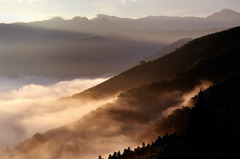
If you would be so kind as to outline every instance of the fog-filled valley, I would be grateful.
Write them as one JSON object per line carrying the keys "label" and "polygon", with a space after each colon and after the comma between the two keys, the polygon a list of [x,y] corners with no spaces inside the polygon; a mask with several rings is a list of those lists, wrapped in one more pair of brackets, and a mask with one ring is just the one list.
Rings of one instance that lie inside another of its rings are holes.
{"label": "fog-filled valley", "polygon": [[[130,159],[139,158],[144,159],[175,158],[174,153],[179,154],[180,158],[193,158],[199,153],[196,149],[205,144],[191,141],[203,141],[211,146],[215,146],[214,153],[204,150],[209,158],[213,158],[221,156],[216,154],[217,150],[226,149],[219,154],[227,155],[234,148],[234,152],[240,150],[234,143],[218,141],[233,132],[236,142],[240,141],[236,134],[239,132],[239,126],[231,126],[239,123],[238,110],[232,103],[228,110],[228,100],[236,101],[237,92],[240,67],[239,62],[240,40],[240,13],[229,9],[225,9],[205,17],[189,17],[149,16],[137,19],[123,18],[101,14],[94,18],[76,17],[69,19],[58,17],[52,19],[25,23],[21,22],[0,25],[0,159],[95,159],[99,157],[99,159]],[[209,131],[210,135],[205,132],[205,128]],[[220,147],[226,143],[226,147]],[[231,94],[226,94],[225,90]],[[192,143],[196,147],[191,147]],[[225,133],[217,133],[221,131]]]}
{"label": "fog-filled valley", "polygon": [[[12,147],[16,145],[19,142],[29,137],[33,134],[37,132],[44,132],[49,129],[57,127],[74,121],[88,112],[95,109],[100,105],[102,101],[96,102],[93,106],[83,101],[81,102],[76,101],[68,102],[58,101],[61,97],[69,96],[69,94],[74,94],[96,85],[106,80],[108,78],[84,79],[75,79],[68,81],[62,81],[51,84],[46,85],[40,84],[25,84],[31,81],[35,78],[35,82],[37,82],[36,79],[41,81],[46,80],[46,81],[51,79],[32,77],[27,77],[19,79],[2,79],[0,84],[5,85],[9,85],[16,88],[5,88],[5,90],[1,90],[0,108],[1,120],[0,124],[1,130],[0,141],[1,139],[1,147],[4,148],[7,146]],[[16,81],[20,83],[18,85]],[[12,84],[17,84],[13,86]],[[18,81],[23,80],[25,81]]]}

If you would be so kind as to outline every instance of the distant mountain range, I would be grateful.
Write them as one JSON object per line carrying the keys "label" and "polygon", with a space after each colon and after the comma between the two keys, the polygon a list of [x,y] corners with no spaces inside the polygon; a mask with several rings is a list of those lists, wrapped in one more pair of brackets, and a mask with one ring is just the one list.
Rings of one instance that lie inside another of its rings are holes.
{"label": "distant mountain range", "polygon": [[[95,18],[91,19],[88,19],[84,17],[75,17],[69,20],[65,20],[59,17],[54,18],[49,20],[27,23],[17,23],[20,25],[24,25],[37,27],[49,29],[56,29],[77,32],[109,34],[114,33],[121,33],[138,32],[142,29],[147,28],[151,29],[172,30],[192,30],[196,29],[201,30],[205,29],[222,28],[227,28],[236,26],[240,25],[240,13],[229,9],[224,9],[207,17],[182,17],[160,16],[149,16],[137,19],[125,18],[121,18],[119,17],[100,14]],[[136,29],[132,28],[138,28]]]}
{"label": "distant mountain range", "polygon": [[[117,74],[128,68],[138,64],[142,60],[150,56],[152,60],[168,53],[173,50],[166,51],[169,47],[173,47],[176,43],[161,51],[156,56],[152,56],[166,46],[180,39],[191,38],[197,38],[205,35],[223,30],[227,28],[240,25],[240,13],[225,9],[206,18],[192,17],[180,17],[152,16],[136,19],[113,17],[115,16],[99,15],[93,19],[89,19],[81,17],[76,17],[69,20],[65,20],[59,17],[48,20],[26,23],[0,24],[0,70],[1,76],[16,76],[19,74],[30,75],[49,76],[63,78],[81,76],[98,76],[106,74]],[[106,40],[100,40],[96,42],[95,37],[101,37]],[[27,68],[25,64],[29,64]]]}
{"label": "distant mountain range", "polygon": [[[58,159],[71,158],[88,158],[111,152],[116,151],[114,144],[140,143],[144,141],[151,141],[160,134],[164,139],[160,138],[150,145],[143,145],[143,148],[138,148],[132,153],[129,148],[124,151],[126,156],[127,151],[132,154],[129,158],[158,158],[157,156],[171,157],[178,154],[182,157],[192,158],[200,153],[201,158],[207,156],[207,158],[215,157],[219,157],[218,150],[227,150],[220,153],[224,155],[231,154],[236,155],[239,149],[236,144],[232,144],[228,139],[235,140],[239,143],[238,133],[239,129],[238,122],[239,124],[239,110],[235,104],[237,99],[239,75],[236,76],[240,70],[239,60],[240,42],[240,26],[232,29],[202,37],[191,41],[171,53],[152,61],[134,67],[118,75],[99,85],[65,100],[72,98],[80,100],[87,97],[94,100],[108,97],[117,93],[121,93],[115,101],[106,104],[94,111],[86,115],[74,123],[54,129],[42,134],[38,133],[31,138],[17,145],[15,149],[5,154],[15,157],[32,158]],[[192,99],[193,104],[186,104],[185,106],[196,106],[191,109],[187,108],[174,113],[169,118],[162,122],[161,121],[163,114],[170,108],[175,109],[182,106],[185,101],[187,96],[194,97],[191,92],[196,89],[200,92],[197,99]],[[213,85],[220,83],[226,79],[226,82],[218,85],[203,93],[202,88],[205,83],[210,83]],[[171,121],[175,122],[182,119],[182,117],[186,117],[181,124],[176,124],[168,125]],[[181,136],[172,135],[163,137],[163,134],[179,132]],[[121,158],[127,158],[128,157],[115,153],[109,157],[109,159],[113,156]],[[231,107],[227,107],[230,102]],[[204,153],[200,152],[204,149]]]}
{"label": "distant mountain range", "polygon": [[126,18],[122,18],[100,14],[94,19],[92,20],[97,21],[101,19],[106,19],[124,26],[130,27],[141,28],[153,28],[167,30],[187,30],[200,29],[223,28],[227,28],[231,27],[238,26],[240,25],[240,13],[237,12],[232,10],[226,9],[224,9],[219,12],[213,14],[207,17],[180,17],[158,16],[149,16],[142,18],[136,19]]}

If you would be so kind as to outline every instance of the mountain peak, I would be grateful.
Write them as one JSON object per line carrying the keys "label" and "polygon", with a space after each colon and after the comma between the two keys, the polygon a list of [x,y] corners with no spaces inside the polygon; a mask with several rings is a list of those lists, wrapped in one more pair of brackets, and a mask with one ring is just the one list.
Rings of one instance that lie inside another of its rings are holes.
{"label": "mountain peak", "polygon": [[222,10],[218,13],[222,13],[235,14],[239,14],[239,13],[233,10],[229,9],[226,9],[226,8]]}
{"label": "mountain peak", "polygon": [[213,14],[208,17],[208,18],[220,20],[223,19],[228,19],[229,21],[229,17],[231,19],[235,18],[233,19],[238,18],[239,20],[240,16],[240,13],[233,10],[228,9],[224,9],[220,11]]}

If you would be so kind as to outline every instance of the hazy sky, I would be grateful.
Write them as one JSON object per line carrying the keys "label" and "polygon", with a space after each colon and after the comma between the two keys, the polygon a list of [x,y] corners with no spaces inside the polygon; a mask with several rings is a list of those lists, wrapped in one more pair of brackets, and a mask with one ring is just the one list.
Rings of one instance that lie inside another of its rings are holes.
{"label": "hazy sky", "polygon": [[224,8],[232,9],[236,11],[240,12],[240,0],[0,0],[0,22],[30,21],[46,19],[56,16],[61,16],[67,18],[71,18],[75,16],[93,17],[100,13],[103,14],[114,15],[122,17],[134,17],[132,18],[143,17],[149,15],[159,15],[182,16],[206,16],[211,14],[211,13],[219,11]]}

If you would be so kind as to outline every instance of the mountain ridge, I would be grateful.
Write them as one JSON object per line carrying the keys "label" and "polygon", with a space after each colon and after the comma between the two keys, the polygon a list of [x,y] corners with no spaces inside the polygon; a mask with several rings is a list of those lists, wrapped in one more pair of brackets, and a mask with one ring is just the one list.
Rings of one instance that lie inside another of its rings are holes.
{"label": "mountain ridge", "polygon": [[[183,46],[182,48],[153,61],[150,61],[144,64],[136,66],[110,79],[95,87],[89,89],[79,94],[73,95],[73,98],[78,98],[82,96],[85,98],[89,96],[97,99],[106,96],[113,93],[113,94],[133,88],[140,86],[140,85],[154,82],[162,80],[167,80],[173,78],[181,69],[185,70],[187,66],[196,62],[200,56],[207,57],[211,56],[217,52],[219,48],[222,48],[238,38],[239,33],[230,35],[229,32],[240,32],[240,27],[233,28],[235,29],[220,32],[224,35],[220,37],[220,33],[217,33],[202,37],[189,42],[188,44]],[[195,45],[197,46],[191,45],[198,42],[201,41],[205,46],[204,47],[200,46]],[[223,36],[229,40],[227,43],[223,43]],[[211,39],[215,39],[219,38],[219,39],[214,42],[211,42]],[[184,51],[186,50],[190,50],[194,50],[195,54],[190,51]],[[168,69],[166,73],[166,66],[168,66]],[[179,57],[175,57],[176,53]],[[180,62],[180,59],[184,60]],[[181,58],[185,57],[185,59]]]}
{"label": "mountain ridge", "polygon": [[[66,22],[74,22],[76,25],[78,21],[80,26],[80,24],[84,24],[89,27],[92,24],[99,25],[103,25],[100,23],[102,19],[108,20],[108,24],[113,32],[123,30],[130,31],[134,31],[134,29],[155,28],[166,30],[172,30],[179,29],[184,30],[201,29],[224,28],[236,27],[236,26],[240,25],[239,19],[240,17],[240,13],[229,9],[224,9],[214,13],[206,17],[196,17],[192,16],[188,17],[166,16],[148,16],[140,18],[135,19],[131,18],[124,18],[113,16],[106,15],[102,14],[98,14],[96,18],[90,19],[83,17],[76,16],[71,19],[63,20],[65,19],[59,18],[51,19],[42,21],[38,21],[27,23],[22,23],[20,22],[15,24],[22,25],[28,25],[37,27],[41,26],[49,29],[64,29],[67,31],[77,31],[77,28],[71,28]],[[82,29],[86,32],[94,32],[94,30],[99,28],[94,28]],[[107,32],[102,30],[102,34]]]}
{"label": "mountain ridge", "polygon": [[127,18],[120,18],[115,16],[101,15],[100,15],[96,18],[92,20],[94,20],[103,18],[103,17],[113,21],[119,24],[132,27],[141,28],[156,28],[165,30],[184,29],[182,30],[201,29],[208,29],[216,27],[221,28],[231,27],[235,27],[240,25],[239,21],[238,23],[240,17],[240,13],[237,12],[229,9],[224,9],[220,11],[212,14],[206,17],[197,17],[191,16],[187,17],[171,16],[148,16],[140,18],[135,19]]}

